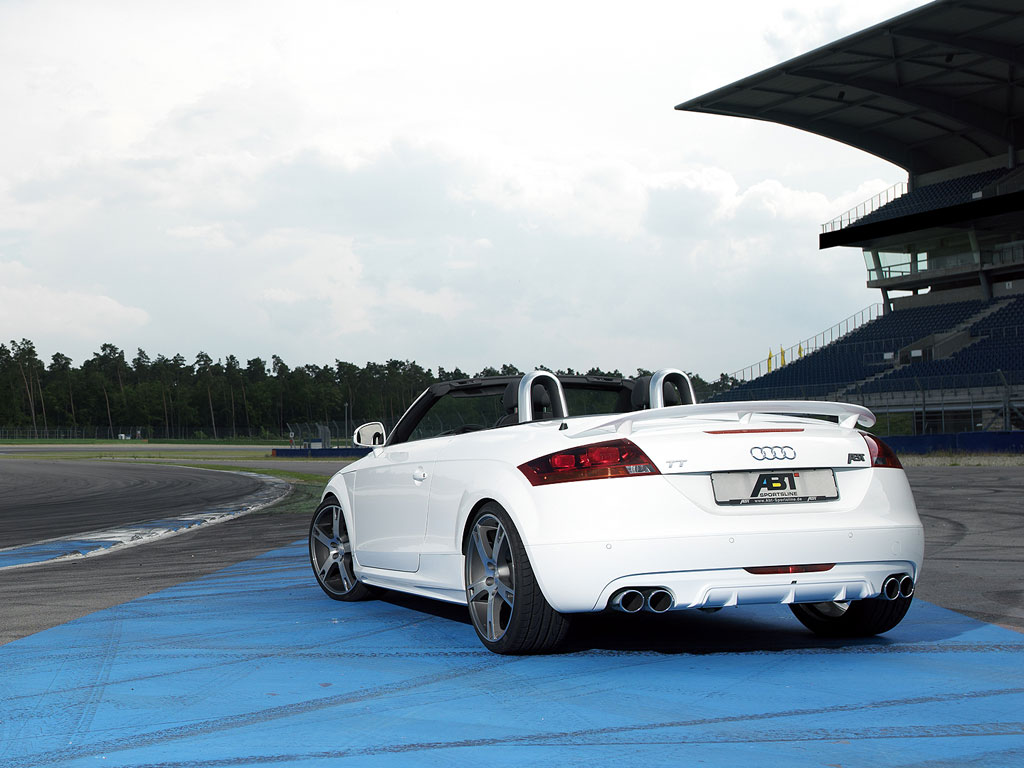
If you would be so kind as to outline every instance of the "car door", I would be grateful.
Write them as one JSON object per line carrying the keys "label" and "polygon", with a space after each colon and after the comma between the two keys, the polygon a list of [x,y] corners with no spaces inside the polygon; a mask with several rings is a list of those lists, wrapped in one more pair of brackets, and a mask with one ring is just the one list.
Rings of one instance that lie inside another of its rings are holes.
{"label": "car door", "polygon": [[355,534],[354,555],[361,566],[408,572],[417,572],[426,530],[427,513],[432,474],[437,453],[450,440],[448,436],[397,444],[383,448],[370,464],[357,472],[353,493],[353,510]]}

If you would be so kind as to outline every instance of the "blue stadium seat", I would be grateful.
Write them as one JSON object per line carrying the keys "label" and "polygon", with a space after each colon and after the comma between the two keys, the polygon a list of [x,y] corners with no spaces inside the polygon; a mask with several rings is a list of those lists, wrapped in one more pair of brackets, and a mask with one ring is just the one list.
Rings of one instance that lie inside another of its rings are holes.
{"label": "blue stadium seat", "polygon": [[921,187],[897,198],[854,222],[857,226],[938,209],[972,201],[974,195],[1009,172],[1011,169],[1001,168],[982,172]]}
{"label": "blue stadium seat", "polygon": [[[986,306],[986,302],[975,300],[898,310],[876,319],[835,341],[789,364],[756,379],[743,383],[714,399],[728,400],[821,397],[855,387],[862,393],[915,390],[920,387],[981,385],[967,383],[968,377],[984,376],[986,386],[998,384],[998,371],[1024,374],[1024,297],[997,299],[999,309],[970,327],[970,334],[977,339],[948,359],[914,362],[889,371],[894,362],[884,360],[885,353],[897,354],[899,350],[929,335],[955,329]],[[886,374],[864,384],[858,383],[888,370]]]}

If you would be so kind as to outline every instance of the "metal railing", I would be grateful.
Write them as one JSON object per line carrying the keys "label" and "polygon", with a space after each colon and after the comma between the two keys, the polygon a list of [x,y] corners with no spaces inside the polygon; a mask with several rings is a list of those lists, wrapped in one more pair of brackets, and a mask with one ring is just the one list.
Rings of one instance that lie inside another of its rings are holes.
{"label": "metal railing", "polygon": [[50,427],[35,427],[26,426],[20,427],[0,426],[0,441],[19,440],[58,440],[62,441],[87,440],[144,440],[152,437],[149,427],[127,426],[93,426],[71,427],[62,426]]}
{"label": "metal railing", "polygon": [[[62,426],[50,427],[10,426],[0,425],[0,441],[31,440],[73,441],[78,440],[139,440],[143,441],[154,440],[205,441],[214,437],[209,425],[196,427],[132,426],[84,426],[70,427]],[[252,432],[242,429],[233,430],[228,426],[218,426],[218,436],[220,440],[246,439],[278,441],[287,442],[287,435],[281,436],[276,430],[272,433],[265,430]]]}
{"label": "metal railing", "polygon": [[829,233],[845,227],[866,216],[907,193],[908,187],[906,182],[900,182],[846,212],[827,223],[821,225],[822,233]]}
{"label": "metal railing", "polygon": [[786,349],[780,347],[779,352],[770,352],[766,358],[732,373],[732,377],[742,382],[752,380],[805,356],[839,339],[883,314],[884,308],[882,303],[876,303],[850,316],[829,328]]}

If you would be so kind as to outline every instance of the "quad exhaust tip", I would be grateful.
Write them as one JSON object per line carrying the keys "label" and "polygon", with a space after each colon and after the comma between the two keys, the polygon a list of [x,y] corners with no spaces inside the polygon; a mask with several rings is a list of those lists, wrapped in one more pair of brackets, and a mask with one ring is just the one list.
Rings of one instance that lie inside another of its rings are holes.
{"label": "quad exhaust tip", "polygon": [[915,588],[915,583],[911,576],[904,574],[887,576],[882,586],[881,597],[887,600],[895,600],[900,597],[905,598],[909,598],[914,594]]}
{"label": "quad exhaust tip", "polygon": [[653,589],[645,593],[645,600],[644,609],[650,612],[659,614],[668,611],[672,606],[673,601],[672,596],[667,590],[661,589]]}
{"label": "quad exhaust tip", "polygon": [[915,584],[912,578],[908,575],[904,575],[900,580],[899,584],[901,597],[908,598],[914,594],[915,588]]}
{"label": "quad exhaust tip", "polygon": [[668,611],[673,605],[673,597],[668,590],[661,588],[648,588],[638,589],[628,588],[615,593],[611,599],[610,604],[612,608],[621,612],[632,614],[638,613],[642,610],[658,614]]}
{"label": "quad exhaust tip", "polygon": [[611,605],[613,609],[630,614],[636,613],[643,609],[646,602],[645,597],[639,590],[633,589],[626,589],[618,592],[611,598]]}

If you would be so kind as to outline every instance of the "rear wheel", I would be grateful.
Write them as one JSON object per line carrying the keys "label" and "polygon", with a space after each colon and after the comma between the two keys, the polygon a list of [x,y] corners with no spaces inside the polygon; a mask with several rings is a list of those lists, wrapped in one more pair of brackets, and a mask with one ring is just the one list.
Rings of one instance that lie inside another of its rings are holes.
{"label": "rear wheel", "polygon": [[827,637],[864,637],[884,633],[897,626],[907,613],[913,599],[912,597],[898,597],[894,600],[886,600],[879,598],[873,598],[851,601],[797,604],[791,604],[790,609],[799,621],[816,634]]}
{"label": "rear wheel", "polygon": [[543,653],[553,651],[564,641],[569,629],[569,619],[554,610],[546,601],[536,581],[521,539],[510,518],[503,508],[495,502],[488,502],[482,506],[473,519],[465,545],[465,580],[470,618],[481,642],[491,651],[502,654]]}
{"label": "rear wheel", "polygon": [[371,597],[371,588],[359,582],[354,575],[352,549],[342,508],[334,497],[328,495],[314,513],[309,532],[309,551],[311,565],[320,586],[327,595],[336,600],[345,601],[357,601]]}

